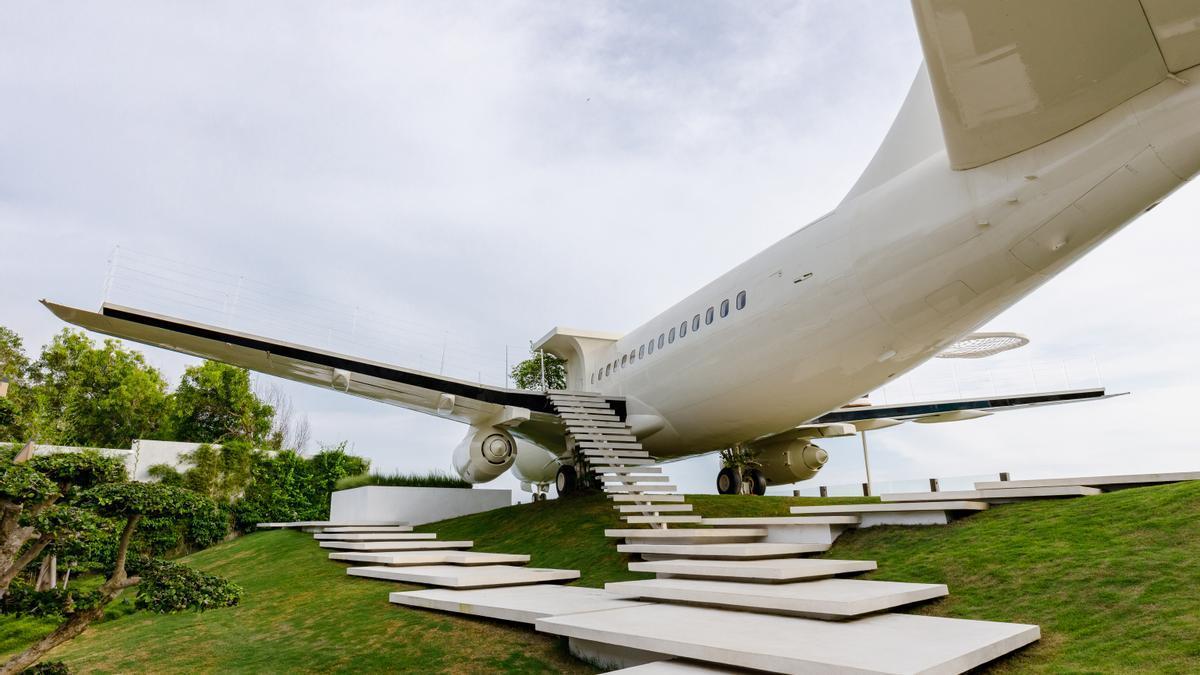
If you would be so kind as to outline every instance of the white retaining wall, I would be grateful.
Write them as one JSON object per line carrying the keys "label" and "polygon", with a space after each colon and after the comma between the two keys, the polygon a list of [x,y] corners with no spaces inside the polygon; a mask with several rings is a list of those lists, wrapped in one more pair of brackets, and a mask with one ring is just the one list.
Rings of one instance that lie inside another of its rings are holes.
{"label": "white retaining wall", "polygon": [[380,486],[366,486],[332,493],[330,522],[360,522],[397,521],[418,525],[508,506],[512,504],[511,490],[493,489],[411,487]]}

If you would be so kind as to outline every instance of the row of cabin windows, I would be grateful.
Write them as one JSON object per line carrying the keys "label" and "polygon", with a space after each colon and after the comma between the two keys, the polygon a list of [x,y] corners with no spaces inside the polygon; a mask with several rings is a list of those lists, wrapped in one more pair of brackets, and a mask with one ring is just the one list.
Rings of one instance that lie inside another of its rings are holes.
{"label": "row of cabin windows", "polygon": [[[677,328],[673,327],[668,332],[662,333],[656,338],[643,345],[600,369],[590,377],[593,385],[599,380],[612,375],[613,371],[623,368],[654,353],[656,349],[662,350],[665,345],[674,343],[677,338],[683,339],[689,332],[689,322],[685,319]],[[748,294],[743,290],[737,294],[734,300],[734,307],[738,310],[745,309]],[[705,325],[712,324],[718,311],[716,307],[709,307],[702,316]],[[730,299],[724,299],[719,306],[719,318],[726,318],[730,312]],[[690,331],[695,332],[701,329],[702,314],[697,314],[692,317]]]}

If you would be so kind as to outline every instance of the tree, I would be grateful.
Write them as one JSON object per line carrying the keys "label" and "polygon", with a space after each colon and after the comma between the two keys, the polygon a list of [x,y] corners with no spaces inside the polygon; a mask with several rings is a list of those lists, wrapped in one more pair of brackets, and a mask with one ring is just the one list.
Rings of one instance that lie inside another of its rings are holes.
{"label": "tree", "polygon": [[[523,389],[540,391],[551,390],[562,390],[566,388],[566,361],[554,355],[540,351],[531,351],[530,358],[520,362],[512,368],[511,375],[517,387]],[[543,365],[544,367],[544,380],[545,386],[543,386]]]}
{"label": "tree", "polygon": [[30,364],[24,352],[21,338],[14,332],[0,325],[0,387],[7,391],[0,397],[0,441],[27,441],[31,432],[30,413],[32,407],[25,379]]}
{"label": "tree", "polygon": [[173,397],[170,427],[174,440],[201,443],[221,443],[234,439],[242,439],[258,447],[269,445],[274,410],[256,396],[252,389],[249,374],[245,369],[213,361],[206,361],[200,365],[187,368]]}
{"label": "tree", "polygon": [[43,350],[38,360],[29,367],[29,375],[34,407],[33,433],[43,442],[66,445],[128,448],[134,438],[153,438],[159,433],[168,403],[166,383],[159,372],[147,364],[141,353],[125,350],[117,340],[107,339],[98,347],[81,332],[63,329]]}
{"label": "tree", "polygon": [[[67,613],[67,618],[51,633],[0,666],[0,675],[18,673],[33,664],[52,649],[82,633],[124,589],[138,585],[144,577],[128,574],[127,561],[130,545],[139,522],[144,518],[185,517],[205,507],[207,500],[184,489],[156,483],[110,482],[97,485],[79,494],[79,507],[88,509],[103,517],[120,519],[122,523],[111,573],[99,588]],[[208,575],[181,572],[175,564],[143,562],[135,567],[153,581],[148,601],[145,594],[139,594],[139,604],[166,611],[190,607],[199,609],[236,604],[241,592],[238,587]],[[32,499],[34,505],[44,503],[44,495],[56,492],[57,486],[46,476],[39,483],[24,470],[32,467],[9,461],[5,473],[24,478],[24,483],[18,480],[12,487],[25,486],[14,499]]]}

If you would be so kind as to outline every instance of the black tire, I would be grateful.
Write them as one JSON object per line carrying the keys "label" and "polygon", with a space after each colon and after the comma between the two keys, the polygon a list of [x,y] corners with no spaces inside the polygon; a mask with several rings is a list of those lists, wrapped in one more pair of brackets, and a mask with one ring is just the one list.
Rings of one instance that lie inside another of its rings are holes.
{"label": "black tire", "polygon": [[765,495],[767,487],[767,480],[761,471],[757,469],[749,469],[745,475],[745,479],[749,484],[750,493],[759,496]]}
{"label": "black tire", "polygon": [[742,479],[740,474],[737,469],[730,467],[725,467],[720,470],[717,477],[717,489],[719,494],[739,494]]}
{"label": "black tire", "polygon": [[577,491],[578,487],[577,473],[574,466],[564,465],[559,467],[556,477],[556,489],[560,497],[566,496],[572,494]]}

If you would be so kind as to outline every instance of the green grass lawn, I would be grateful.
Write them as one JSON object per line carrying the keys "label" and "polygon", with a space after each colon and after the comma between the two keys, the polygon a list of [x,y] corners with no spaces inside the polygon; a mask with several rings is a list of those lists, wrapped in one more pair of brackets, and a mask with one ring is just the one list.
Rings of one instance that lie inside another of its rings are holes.
{"label": "green grass lawn", "polygon": [[[1080,499],[1003,505],[943,527],[883,527],[845,534],[827,557],[876,559],[880,569],[866,578],[947,583],[950,597],[912,610],[933,615],[1039,624],[1044,632],[1041,642],[991,667],[996,672],[1200,672],[1200,483],[1135,489]],[[188,671],[281,672],[407,670],[469,672],[589,672],[588,667],[571,659],[560,641],[520,626],[390,606],[387,591],[409,587],[347,576],[306,534],[265,531],[192,555],[187,562],[230,578],[247,588],[242,606],[199,614],[155,615],[140,613],[103,622],[54,654],[81,671]],[[610,502],[597,494],[555,502],[538,502],[446,521],[417,529],[437,532],[442,539],[474,539],[477,550],[531,553],[533,565],[581,569],[583,586],[644,576],[631,573],[602,530],[621,525]],[[787,515],[788,505],[831,501],[806,498],[705,496],[688,497],[705,516]],[[22,645],[0,621],[0,651]],[[47,627],[21,625],[27,642]]]}

